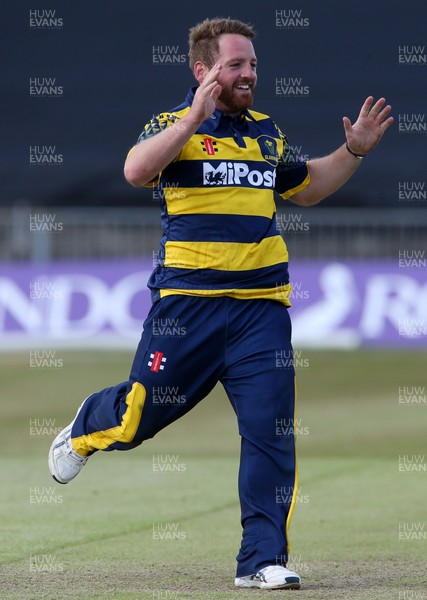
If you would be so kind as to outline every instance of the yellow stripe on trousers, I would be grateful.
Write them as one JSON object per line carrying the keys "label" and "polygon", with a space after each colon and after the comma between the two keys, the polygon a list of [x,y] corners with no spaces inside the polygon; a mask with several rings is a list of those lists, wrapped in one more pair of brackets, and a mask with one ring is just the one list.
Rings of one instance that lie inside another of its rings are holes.
{"label": "yellow stripe on trousers", "polygon": [[124,443],[128,443],[132,442],[136,434],[141,418],[146,396],[146,391],[144,386],[140,382],[135,382],[126,397],[126,401],[127,409],[123,415],[121,424],[115,427],[106,430],[84,435],[71,440],[73,448],[77,453],[85,456],[90,452],[97,450],[103,450],[117,442]]}
{"label": "yellow stripe on trousers", "polygon": [[[289,512],[286,521],[287,552],[288,556],[290,554],[291,546],[288,533],[293,514],[297,500],[298,492],[298,460],[297,456],[296,447],[295,448],[295,478],[292,499]],[[296,382],[294,379],[294,392],[295,396],[294,403],[294,444],[296,444],[296,435],[295,431],[296,415]]]}

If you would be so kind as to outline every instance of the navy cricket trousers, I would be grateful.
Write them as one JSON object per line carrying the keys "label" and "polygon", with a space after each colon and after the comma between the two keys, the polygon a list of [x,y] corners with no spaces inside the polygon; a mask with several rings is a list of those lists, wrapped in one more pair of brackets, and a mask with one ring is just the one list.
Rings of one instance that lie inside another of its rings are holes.
{"label": "navy cricket trousers", "polygon": [[[127,450],[137,446],[189,411],[211,391],[218,381],[222,383],[236,414],[241,441],[239,488],[243,533],[237,568],[237,577],[251,575],[267,565],[286,564],[288,557],[288,527],[297,495],[295,442],[294,435],[294,372],[291,341],[291,326],[287,308],[277,301],[171,295],[154,303],[146,320],[128,381],[93,394],[84,403],[72,428],[72,442],[74,450],[86,456],[98,450]],[[169,402],[162,402],[165,396],[169,397]]]}

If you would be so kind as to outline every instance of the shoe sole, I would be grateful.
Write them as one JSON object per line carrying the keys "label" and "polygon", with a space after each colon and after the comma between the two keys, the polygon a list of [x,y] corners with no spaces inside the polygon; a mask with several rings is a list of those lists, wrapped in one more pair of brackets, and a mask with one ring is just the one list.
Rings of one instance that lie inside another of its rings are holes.
{"label": "shoe sole", "polygon": [[296,589],[296,590],[301,588],[301,581],[292,581],[282,584],[270,584],[262,582],[257,583],[252,581],[253,582],[245,582],[245,584],[235,585],[235,587],[240,588],[247,588],[266,589],[270,590],[279,589]]}
{"label": "shoe sole", "polygon": [[[57,440],[62,436],[65,429],[71,429],[73,424],[71,424],[65,428],[56,436],[51,445],[49,450],[48,459],[49,470],[52,477],[58,484],[64,485],[68,483],[68,481],[62,481],[54,475],[55,471],[55,465],[53,453],[55,448],[59,445],[61,445]],[[65,442],[60,442],[63,443]]]}
{"label": "shoe sole", "polygon": [[61,481],[54,476],[56,475],[51,475],[52,477],[55,481],[56,482],[62,485],[64,485],[68,483],[69,482],[65,482]]}
{"label": "shoe sole", "polygon": [[270,584],[272,585],[267,584],[263,584],[259,585],[260,589],[271,589],[269,590],[278,589],[299,589],[301,588],[301,584],[297,582],[291,582],[282,585],[278,585]]}
{"label": "shoe sole", "polygon": [[75,417],[71,423],[67,426],[57,435],[53,441],[49,450],[48,459],[49,470],[52,477],[56,482],[62,485],[66,485],[70,481],[62,481],[53,474],[55,470],[55,464],[53,458],[53,452],[54,448],[58,445],[56,442],[58,438],[62,435],[65,429],[70,429],[70,434],[73,425],[79,413],[87,399],[91,396],[89,395],[81,404],[77,412]]}

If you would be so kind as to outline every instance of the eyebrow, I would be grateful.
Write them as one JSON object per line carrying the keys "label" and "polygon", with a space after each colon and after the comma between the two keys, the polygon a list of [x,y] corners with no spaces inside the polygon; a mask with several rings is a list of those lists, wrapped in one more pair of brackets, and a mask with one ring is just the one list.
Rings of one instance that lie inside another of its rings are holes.
{"label": "eyebrow", "polygon": [[[224,64],[226,65],[235,62],[245,62],[246,60],[245,58],[241,57],[236,57],[226,61]],[[258,61],[256,57],[252,57],[249,62],[258,62]]]}

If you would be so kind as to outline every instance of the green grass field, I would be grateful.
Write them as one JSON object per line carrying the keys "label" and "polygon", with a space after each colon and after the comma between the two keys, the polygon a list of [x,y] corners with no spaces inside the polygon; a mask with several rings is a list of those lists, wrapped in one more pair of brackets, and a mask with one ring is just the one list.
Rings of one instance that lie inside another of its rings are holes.
{"label": "green grass field", "polygon": [[[300,493],[291,529],[292,565],[304,577],[301,591],[235,590],[234,585],[235,558],[240,542],[240,530],[237,482],[239,443],[235,418],[222,389],[218,388],[190,414],[132,452],[97,453],[76,480],[64,487],[54,483],[47,470],[47,452],[52,438],[48,428],[65,426],[73,417],[80,402],[91,392],[126,379],[132,358],[130,353],[56,351],[64,366],[57,368],[30,368],[28,354],[1,355],[0,377],[2,401],[1,438],[1,522],[0,599],[140,600],[193,599],[247,600],[265,596],[270,599],[294,595],[301,599],[400,600],[427,599],[426,480],[426,357],[420,352],[325,352],[304,350],[305,367],[298,370],[298,406]],[[407,386],[425,389],[413,403],[399,402],[399,388]],[[153,461],[178,464],[179,471],[155,471]],[[399,471],[399,458],[410,467]]]}

